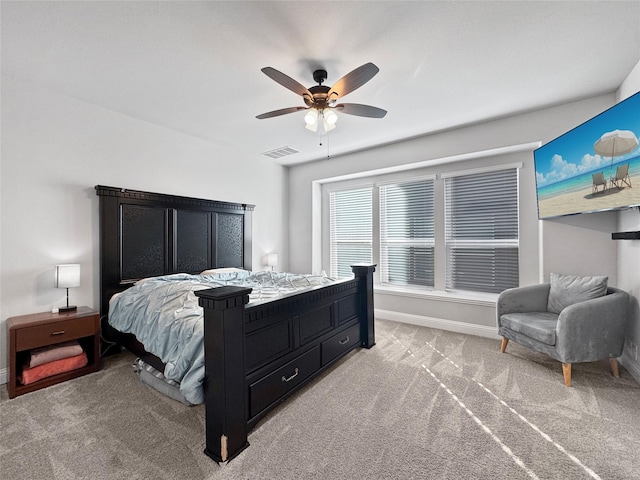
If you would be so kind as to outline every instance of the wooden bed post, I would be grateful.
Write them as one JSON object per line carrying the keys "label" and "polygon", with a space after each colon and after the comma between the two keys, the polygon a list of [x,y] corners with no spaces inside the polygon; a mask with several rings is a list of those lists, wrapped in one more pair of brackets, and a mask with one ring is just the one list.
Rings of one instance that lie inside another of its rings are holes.
{"label": "wooden bed post", "polygon": [[361,297],[361,314],[360,318],[361,332],[361,345],[366,348],[372,348],[375,344],[374,315],[373,284],[373,273],[377,264],[354,264],[351,267],[356,279],[359,279],[359,286]]}
{"label": "wooden bed post", "polygon": [[204,453],[217,462],[226,462],[249,446],[247,439],[244,333],[244,306],[249,300],[250,288],[225,286],[217,288],[197,291],[195,293],[199,298],[199,304],[204,310],[204,333],[205,374],[204,383],[206,422],[206,446]]}

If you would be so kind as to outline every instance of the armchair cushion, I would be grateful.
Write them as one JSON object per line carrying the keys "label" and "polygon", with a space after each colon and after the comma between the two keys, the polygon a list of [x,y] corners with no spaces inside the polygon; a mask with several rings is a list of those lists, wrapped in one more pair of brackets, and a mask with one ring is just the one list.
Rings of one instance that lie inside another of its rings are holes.
{"label": "armchair cushion", "polygon": [[571,305],[587,300],[597,298],[603,296],[607,293],[607,287],[608,277],[604,276],[591,276],[581,277],[555,273],[550,273],[550,288],[548,300],[547,311],[553,313],[558,314],[565,308]]}
{"label": "armchair cushion", "polygon": [[517,332],[534,339],[544,344],[552,346],[556,344],[556,328],[558,320],[558,315],[550,312],[530,312],[528,313],[510,313],[502,315],[501,319],[501,325],[513,331]]}

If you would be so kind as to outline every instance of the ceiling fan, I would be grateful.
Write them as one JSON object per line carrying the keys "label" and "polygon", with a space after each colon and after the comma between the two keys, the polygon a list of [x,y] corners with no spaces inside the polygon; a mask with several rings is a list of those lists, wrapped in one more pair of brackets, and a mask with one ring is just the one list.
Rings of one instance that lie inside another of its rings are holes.
{"label": "ceiling fan", "polygon": [[342,103],[336,104],[337,100],[365,84],[379,72],[379,68],[372,63],[367,63],[352,71],[343,77],[331,87],[322,85],[328,76],[326,70],[318,69],[313,72],[313,79],[319,84],[308,89],[294,79],[271,67],[262,68],[261,71],[275,81],[302,97],[306,107],[290,107],[269,112],[255,116],[259,119],[265,119],[304,110],[308,111],[305,116],[306,128],[317,132],[318,124],[322,123],[325,133],[334,128],[337,120],[336,110],[351,115],[373,118],[381,118],[385,116],[387,111],[374,106],[351,103]]}

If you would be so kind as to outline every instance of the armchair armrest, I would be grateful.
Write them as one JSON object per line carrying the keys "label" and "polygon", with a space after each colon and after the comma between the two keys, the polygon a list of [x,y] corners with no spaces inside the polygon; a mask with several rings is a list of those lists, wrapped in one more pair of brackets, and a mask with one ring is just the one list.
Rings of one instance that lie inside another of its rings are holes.
{"label": "armchair armrest", "polygon": [[503,291],[499,296],[496,305],[498,325],[500,324],[500,318],[503,314],[512,313],[537,312],[543,312],[547,311],[547,305],[550,288],[550,283],[545,283],[534,285],[514,288]]}
{"label": "armchair armrest", "polygon": [[574,304],[562,310],[559,315],[556,331],[557,343],[556,347],[561,361],[568,363],[594,361],[604,358],[618,357],[622,354],[628,318],[629,298],[627,292],[618,291],[601,297]]}

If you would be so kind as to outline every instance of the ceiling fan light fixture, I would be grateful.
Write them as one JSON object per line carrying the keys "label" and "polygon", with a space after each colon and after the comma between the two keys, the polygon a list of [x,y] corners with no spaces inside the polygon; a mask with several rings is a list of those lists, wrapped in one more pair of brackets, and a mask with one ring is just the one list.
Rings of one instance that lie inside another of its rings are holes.
{"label": "ceiling fan light fixture", "polygon": [[313,132],[317,132],[319,122],[318,121],[318,110],[315,108],[310,108],[305,115],[304,120],[305,118],[305,128]]}
{"label": "ceiling fan light fixture", "polygon": [[331,109],[325,108],[323,111],[323,117],[325,122],[330,125],[334,127],[337,121],[338,117],[336,113]]}
{"label": "ceiling fan light fixture", "polygon": [[332,130],[336,127],[335,124],[326,124],[326,121],[324,127],[325,133],[327,133],[331,130]]}
{"label": "ceiling fan light fixture", "polygon": [[[317,123],[318,113],[317,109],[313,108],[310,108],[305,115],[304,118],[307,128],[311,127],[309,126],[317,127]],[[315,131],[315,127],[313,130]]]}
{"label": "ceiling fan light fixture", "polygon": [[324,117],[322,122],[324,133],[328,133],[329,131],[334,129],[336,127],[335,123],[333,124],[329,124],[326,120]]}

